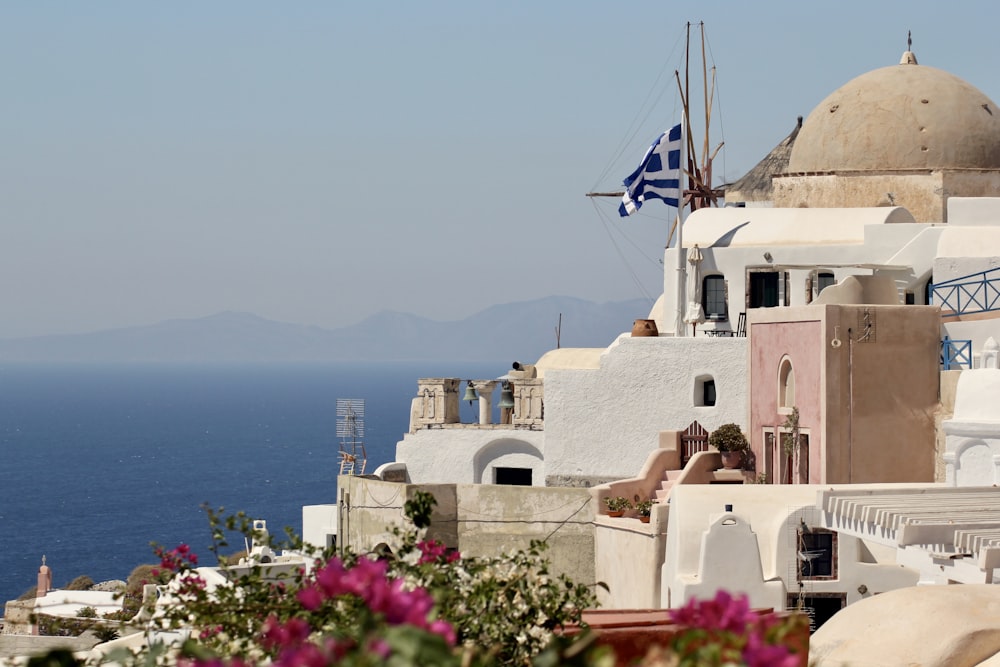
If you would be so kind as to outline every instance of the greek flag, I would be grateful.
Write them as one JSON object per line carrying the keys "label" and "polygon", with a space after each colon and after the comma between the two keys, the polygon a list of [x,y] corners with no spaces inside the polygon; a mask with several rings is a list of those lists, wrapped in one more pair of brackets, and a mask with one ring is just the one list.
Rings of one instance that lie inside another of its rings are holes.
{"label": "greek flag", "polygon": [[647,199],[659,199],[669,206],[678,207],[681,196],[680,182],[682,173],[680,168],[682,140],[681,123],[658,137],[650,147],[636,170],[624,180],[625,190],[619,210],[620,216],[625,217],[637,211]]}

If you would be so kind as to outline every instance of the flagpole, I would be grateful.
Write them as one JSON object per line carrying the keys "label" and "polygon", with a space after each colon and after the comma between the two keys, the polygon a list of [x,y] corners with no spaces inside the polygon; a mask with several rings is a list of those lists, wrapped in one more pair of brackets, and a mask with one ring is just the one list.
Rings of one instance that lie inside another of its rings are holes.
{"label": "flagpole", "polygon": [[677,254],[677,293],[675,336],[680,337],[686,335],[686,328],[684,320],[684,316],[686,305],[686,289],[685,260],[683,242],[683,231],[685,212],[684,194],[685,188],[683,184],[686,177],[686,129],[687,125],[686,110],[682,110],[681,118],[680,167],[680,174],[678,191],[678,228],[676,248]]}

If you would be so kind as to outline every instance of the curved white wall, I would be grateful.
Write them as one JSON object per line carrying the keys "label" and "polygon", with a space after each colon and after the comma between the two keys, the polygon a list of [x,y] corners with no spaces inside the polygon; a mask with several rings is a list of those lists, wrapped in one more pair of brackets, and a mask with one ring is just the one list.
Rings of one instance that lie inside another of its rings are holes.
{"label": "curved white wall", "polygon": [[532,482],[535,487],[544,485],[543,461],[544,449],[544,431],[491,428],[459,427],[450,428],[423,429],[405,435],[396,448],[396,461],[405,463],[411,482],[419,484],[436,483],[493,483],[493,468],[498,467],[528,468],[532,470]]}

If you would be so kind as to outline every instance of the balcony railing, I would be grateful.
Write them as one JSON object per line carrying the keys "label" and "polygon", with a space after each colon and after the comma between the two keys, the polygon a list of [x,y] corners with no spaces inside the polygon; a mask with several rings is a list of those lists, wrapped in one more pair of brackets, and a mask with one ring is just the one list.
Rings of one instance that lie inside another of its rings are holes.
{"label": "balcony railing", "polygon": [[940,363],[942,370],[959,370],[964,368],[968,369],[972,368],[972,340],[953,340],[946,336],[941,343]]}
{"label": "balcony railing", "polygon": [[930,286],[930,303],[940,306],[942,310],[960,315],[1000,310],[1000,267],[935,284]]}

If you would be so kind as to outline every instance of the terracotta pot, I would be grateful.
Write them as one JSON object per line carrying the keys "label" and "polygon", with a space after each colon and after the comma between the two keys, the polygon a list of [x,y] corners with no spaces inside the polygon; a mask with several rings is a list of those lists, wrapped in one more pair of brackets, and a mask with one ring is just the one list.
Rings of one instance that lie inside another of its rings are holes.
{"label": "terracotta pot", "polygon": [[650,521],[650,516],[641,516],[640,514],[639,518],[642,523],[649,523]]}
{"label": "terracotta pot", "polygon": [[620,510],[608,510],[607,515],[607,516],[612,517],[619,517],[623,516],[624,511]]}
{"label": "terracotta pot", "polygon": [[720,452],[722,459],[723,468],[728,469],[737,469],[741,467],[743,456],[743,451],[730,451],[728,452]]}
{"label": "terracotta pot", "polygon": [[631,335],[633,337],[654,337],[658,336],[658,329],[654,320],[648,319],[635,319]]}

